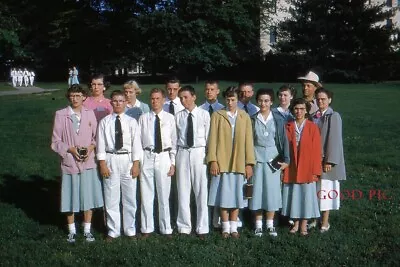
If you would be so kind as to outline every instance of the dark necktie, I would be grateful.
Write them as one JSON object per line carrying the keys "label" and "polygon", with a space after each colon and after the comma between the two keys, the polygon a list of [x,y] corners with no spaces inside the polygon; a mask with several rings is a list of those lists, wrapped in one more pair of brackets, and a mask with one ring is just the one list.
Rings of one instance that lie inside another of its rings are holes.
{"label": "dark necktie", "polygon": [[121,124],[120,117],[118,114],[115,121],[115,149],[116,151],[121,149],[123,145],[123,139],[122,128]]}
{"label": "dark necktie", "polygon": [[210,115],[210,118],[211,116],[214,111],[212,105],[209,105],[209,107],[208,111]]}
{"label": "dark necktie", "polygon": [[248,115],[249,112],[247,106],[248,105],[244,105],[244,110]]}
{"label": "dark necktie", "polygon": [[175,113],[173,101],[170,101],[169,109],[169,113],[172,113],[170,114],[175,115]]}
{"label": "dark necktie", "polygon": [[156,116],[155,123],[155,143],[154,150],[156,153],[160,153],[162,150],[162,145],[161,132],[160,119],[157,114]]}
{"label": "dark necktie", "polygon": [[194,143],[193,125],[192,113],[189,113],[187,120],[187,131],[186,135],[187,143],[188,147],[193,147]]}

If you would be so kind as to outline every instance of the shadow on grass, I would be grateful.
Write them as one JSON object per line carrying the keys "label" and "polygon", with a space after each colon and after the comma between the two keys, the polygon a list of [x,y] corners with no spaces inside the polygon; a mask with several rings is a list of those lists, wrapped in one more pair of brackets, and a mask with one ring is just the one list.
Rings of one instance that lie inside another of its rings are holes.
{"label": "shadow on grass", "polygon": [[60,196],[60,186],[59,179],[50,180],[46,180],[42,177],[37,175],[31,175],[25,180],[21,180],[21,178],[17,176],[8,174],[2,174],[2,184],[0,187],[0,201],[12,204],[24,211],[28,217],[42,224],[62,225],[62,217],[59,211]]}
{"label": "shadow on grass", "polygon": [[[0,201],[11,204],[24,211],[29,218],[42,224],[46,224],[55,225],[64,230],[66,229],[66,218],[60,211],[60,197],[61,177],[56,177],[51,180],[45,179],[41,176],[37,175],[32,175],[23,180],[17,176],[9,174],[1,174],[0,196]],[[104,232],[104,222],[102,209],[96,209],[93,215],[93,228],[100,232]],[[82,222],[82,218],[81,214],[76,214],[76,222]]]}

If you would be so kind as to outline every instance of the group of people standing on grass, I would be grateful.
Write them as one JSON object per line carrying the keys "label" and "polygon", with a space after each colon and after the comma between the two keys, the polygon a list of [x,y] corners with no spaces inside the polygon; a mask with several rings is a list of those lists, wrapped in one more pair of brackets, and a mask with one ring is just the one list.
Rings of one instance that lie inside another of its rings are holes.
{"label": "group of people standing on grass", "polygon": [[78,79],[79,72],[75,65],[67,70],[69,71],[68,72],[68,87],[69,87],[75,84],[79,84],[79,77]]}
{"label": "group of people standing on grass", "polygon": [[[255,98],[257,105],[251,102],[254,92],[252,83],[244,83],[226,88],[222,94],[225,100],[225,106],[217,101],[220,91],[218,81],[206,81],[205,86],[205,102],[200,106],[196,105],[197,94],[191,85],[181,87],[179,79],[173,78],[166,82],[166,90],[154,87],[150,92],[150,107],[136,98],[142,92],[136,81],[127,81],[122,89],[111,92],[111,100],[105,97],[104,92],[108,86],[103,75],[96,75],[90,80],[91,96],[87,96],[85,91],[78,85],[71,85],[66,96],[70,103],[68,107],[56,112],[51,148],[60,155],[62,175],[61,211],[66,213],[69,231],[68,242],[75,242],[76,231],[73,212],[84,211],[84,236],[87,242],[95,241],[90,229],[92,209],[104,206],[108,231],[106,240],[111,241],[123,234],[136,239],[136,210],[140,202],[140,230],[142,239],[150,236],[156,229],[154,219],[158,217],[158,231],[167,237],[172,237],[170,204],[177,205],[177,216],[173,220],[179,234],[188,234],[192,233],[191,210],[191,193],[193,189],[196,208],[196,221],[193,225],[195,233],[202,239],[210,232],[209,207],[213,207],[212,226],[221,228],[222,238],[239,238],[240,209],[247,207],[254,213],[254,236],[263,236],[263,214],[266,232],[271,236],[278,236],[274,224],[275,213],[279,211],[292,222],[290,233],[308,235],[308,228],[319,225],[321,233],[330,230],[329,211],[339,209],[340,197],[321,197],[320,192],[334,191],[340,194],[340,180],[346,179],[342,139],[342,124],[340,115],[330,107],[334,94],[321,86],[318,75],[311,71],[299,79],[303,89],[303,98],[296,98],[296,91],[290,85],[284,85],[277,90],[278,105],[273,108],[275,97],[274,89],[264,88],[257,90]],[[250,188],[247,184],[253,184],[248,202],[245,197],[244,188]],[[154,216],[154,207],[158,207],[157,216]],[[173,196],[176,190],[177,200]]]}
{"label": "group of people standing on grass", "polygon": [[26,86],[24,87],[33,86],[35,78],[35,72],[32,70],[28,70],[27,68],[21,69],[23,68],[16,69],[18,68],[12,68],[10,72],[10,77],[14,88],[15,87],[19,87]]}

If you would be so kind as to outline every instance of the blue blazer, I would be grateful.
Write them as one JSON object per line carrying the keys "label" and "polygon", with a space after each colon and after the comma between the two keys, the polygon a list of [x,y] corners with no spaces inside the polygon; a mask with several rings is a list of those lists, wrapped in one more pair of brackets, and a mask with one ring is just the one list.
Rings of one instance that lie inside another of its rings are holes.
{"label": "blue blazer", "polygon": [[[275,124],[276,131],[275,136],[275,142],[278,152],[281,157],[283,157],[285,163],[289,164],[290,162],[289,144],[286,132],[285,126],[286,122],[283,118],[282,116],[278,116],[272,112],[273,119]],[[265,157],[267,156],[261,151],[260,151],[256,148],[255,147],[256,160],[259,162],[267,162],[271,159]],[[258,112],[251,117],[253,129],[253,135],[255,139],[256,137],[256,122],[259,112]]]}

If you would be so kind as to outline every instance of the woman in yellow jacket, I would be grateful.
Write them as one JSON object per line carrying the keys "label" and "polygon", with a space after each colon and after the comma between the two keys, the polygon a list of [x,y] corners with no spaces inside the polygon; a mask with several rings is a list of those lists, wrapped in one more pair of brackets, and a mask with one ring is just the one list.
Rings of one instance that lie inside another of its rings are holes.
{"label": "woman in yellow jacket", "polygon": [[247,113],[237,107],[238,99],[238,91],[237,87],[228,87],[223,94],[226,101],[226,109],[214,112],[211,118],[207,158],[212,178],[210,186],[209,199],[209,205],[212,206],[220,207],[220,214],[222,222],[222,237],[227,238],[231,235],[234,239],[239,237],[237,229],[237,219],[240,208],[243,208],[243,190],[244,178],[249,179],[253,173],[253,166],[255,162],[253,139],[252,127],[250,118]]}

